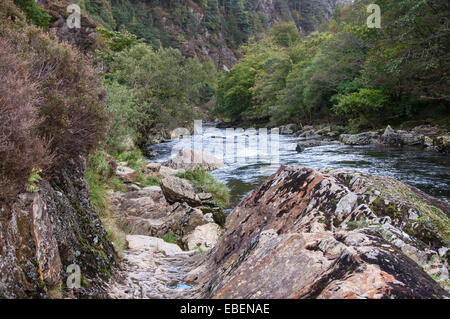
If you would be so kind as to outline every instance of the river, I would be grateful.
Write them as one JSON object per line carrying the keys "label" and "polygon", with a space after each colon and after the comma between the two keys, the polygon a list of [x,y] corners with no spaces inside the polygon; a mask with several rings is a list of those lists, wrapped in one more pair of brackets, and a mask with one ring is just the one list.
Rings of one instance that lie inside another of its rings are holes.
{"label": "river", "polygon": [[[197,135],[189,139],[184,139],[184,143],[189,143],[196,149],[203,149],[223,159],[228,168],[212,171],[214,177],[229,186],[231,197],[231,207],[235,207],[247,193],[255,188],[282,165],[302,166],[314,168],[345,168],[358,170],[372,174],[392,177],[416,187],[429,194],[444,201],[450,201],[450,156],[417,148],[389,148],[375,145],[363,146],[349,146],[339,143],[323,146],[307,148],[301,153],[296,152],[296,143],[301,139],[292,135],[281,135],[267,138],[268,153],[273,154],[272,149],[278,150],[277,156],[273,157],[258,155],[257,149],[249,149],[247,133],[241,131],[227,132],[223,129],[216,129],[212,133],[207,130],[212,130],[212,125],[204,125],[202,129],[204,135]],[[180,138],[172,141],[158,144],[151,147],[159,154],[151,161],[164,162],[176,154],[174,150],[182,147]],[[247,148],[247,156],[242,156]]]}

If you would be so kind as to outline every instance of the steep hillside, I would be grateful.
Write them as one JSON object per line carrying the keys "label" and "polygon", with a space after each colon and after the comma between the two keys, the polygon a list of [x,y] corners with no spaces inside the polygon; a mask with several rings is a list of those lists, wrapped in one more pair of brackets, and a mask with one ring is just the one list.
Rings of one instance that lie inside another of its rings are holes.
{"label": "steep hillside", "polygon": [[220,67],[229,68],[237,62],[236,56],[237,48],[251,36],[266,30],[274,24],[281,21],[294,22],[302,34],[307,34],[316,29],[324,19],[329,19],[336,6],[347,1],[343,0],[322,0],[318,1],[308,0],[189,0],[185,1],[177,0],[81,0],[81,7],[88,12],[96,20],[108,28],[114,30],[127,30],[144,39],[155,48],[161,46],[179,48],[185,56],[191,57],[198,55],[203,61],[211,59]]}

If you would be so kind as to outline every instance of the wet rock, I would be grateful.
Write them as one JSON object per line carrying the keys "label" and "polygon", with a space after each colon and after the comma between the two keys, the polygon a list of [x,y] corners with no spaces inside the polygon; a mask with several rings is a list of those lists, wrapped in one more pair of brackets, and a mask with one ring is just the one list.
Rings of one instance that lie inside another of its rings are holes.
{"label": "wet rock", "polygon": [[304,150],[304,148],[300,145],[298,143],[295,150],[299,153],[303,152]]}
{"label": "wet rock", "polygon": [[336,141],[328,140],[320,138],[312,138],[314,139],[310,139],[302,140],[297,142],[296,151],[297,149],[298,148],[303,149],[305,148],[321,146],[333,144],[337,143]]}
{"label": "wet rock", "polygon": [[227,218],[225,235],[216,247],[205,257],[206,269],[194,282],[204,284],[205,297],[224,298],[441,298],[450,296],[421,266],[439,263],[432,267],[441,269],[448,262],[432,258],[440,247],[446,246],[448,236],[437,228],[414,224],[409,218],[408,210],[413,209],[424,219],[443,219],[438,223],[448,224],[448,204],[435,200],[411,187],[389,178],[377,177],[346,170],[314,170],[306,168],[282,167],[255,191],[245,197]]}
{"label": "wet rock", "polygon": [[354,134],[341,134],[339,138],[339,140],[343,143],[347,145],[364,145],[375,144],[379,136],[380,135],[376,132],[364,132],[366,133]]}
{"label": "wet rock", "polygon": [[418,133],[414,131],[409,131],[411,132],[401,130],[395,131],[388,125],[383,134],[380,138],[380,143],[385,145],[398,146],[404,146],[402,145],[411,146],[419,146],[424,145],[425,139],[423,135]]}
{"label": "wet rock", "polygon": [[221,160],[215,157],[210,154],[196,150],[181,150],[177,155],[177,156],[166,162],[164,165],[174,169],[193,169],[201,167],[208,171],[225,168],[227,166]]}
{"label": "wet rock", "polygon": [[447,153],[449,153],[450,151],[450,134],[446,134],[448,135],[445,135],[437,137],[435,144],[436,144],[436,150],[440,152]]}
{"label": "wet rock", "polygon": [[279,130],[280,134],[285,135],[293,134],[297,129],[299,127],[295,124],[290,124],[286,125],[279,127]]}

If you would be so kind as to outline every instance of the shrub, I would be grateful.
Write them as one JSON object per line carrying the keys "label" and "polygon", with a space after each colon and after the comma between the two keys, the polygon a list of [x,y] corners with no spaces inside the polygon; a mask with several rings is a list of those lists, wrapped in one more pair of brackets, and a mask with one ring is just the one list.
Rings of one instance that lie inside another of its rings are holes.
{"label": "shrub", "polygon": [[106,92],[102,91],[97,74],[85,56],[67,44],[58,44],[56,40],[34,28],[27,28],[24,39],[27,43],[19,43],[19,49],[27,50],[32,67],[31,77],[37,82],[40,95],[39,114],[42,120],[39,126],[41,135],[51,141],[51,146],[57,157],[58,162],[80,155],[87,155],[90,150],[98,146],[106,131],[108,122],[108,116],[105,103]]}
{"label": "shrub", "polygon": [[50,21],[51,17],[48,13],[43,10],[34,0],[14,0],[14,2],[25,14],[28,20],[34,24],[40,27],[47,27]]}
{"label": "shrub", "polygon": [[27,63],[16,54],[11,47],[11,41],[0,37],[0,198],[4,199],[14,195],[24,189],[34,170],[46,169],[51,162],[51,156],[46,141],[39,137],[37,128],[40,124],[37,114],[38,110],[37,106],[40,101],[36,87],[36,83],[30,79],[27,73]]}

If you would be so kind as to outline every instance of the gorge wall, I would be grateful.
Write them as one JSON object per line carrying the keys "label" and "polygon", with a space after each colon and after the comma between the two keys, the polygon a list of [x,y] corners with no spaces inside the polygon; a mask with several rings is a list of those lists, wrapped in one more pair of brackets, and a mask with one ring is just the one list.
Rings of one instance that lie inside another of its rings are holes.
{"label": "gorge wall", "polygon": [[238,47],[247,41],[251,36],[265,31],[278,22],[291,22],[295,23],[299,31],[304,35],[316,30],[320,23],[330,18],[337,5],[349,2],[345,0],[322,0],[318,1],[304,0],[212,0],[205,1],[195,0],[186,1],[174,0],[154,0],[150,1],[132,0],[81,0],[81,6],[95,20],[106,27],[115,30],[128,30],[152,45],[156,48],[160,46],[178,48],[187,57],[197,56],[203,61],[213,60],[219,68],[228,69],[237,63],[238,53]]}
{"label": "gorge wall", "polygon": [[[92,208],[89,197],[89,191],[84,176],[84,160],[80,157],[68,162],[66,166],[58,171],[52,181],[40,183],[38,192],[21,194],[18,199],[10,203],[2,202],[0,220],[0,271],[2,275],[0,282],[0,298],[61,298],[63,289],[69,297],[82,298],[96,298],[105,297],[104,282],[110,277],[112,268],[115,263],[116,253],[97,214]],[[69,265],[76,265],[80,267],[80,288],[72,290],[67,288],[67,280],[71,273]]]}

